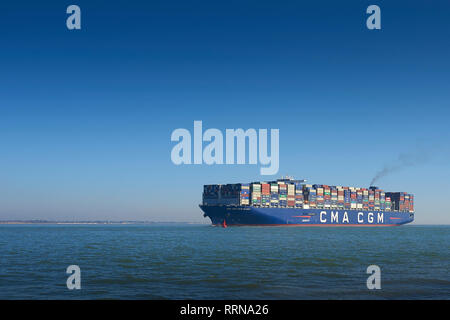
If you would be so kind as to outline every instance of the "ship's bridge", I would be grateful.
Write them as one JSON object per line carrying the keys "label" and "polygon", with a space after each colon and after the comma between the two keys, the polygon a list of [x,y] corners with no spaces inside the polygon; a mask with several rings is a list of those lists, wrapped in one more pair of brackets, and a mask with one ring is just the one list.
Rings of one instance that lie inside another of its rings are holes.
{"label": "ship's bridge", "polygon": [[307,181],[306,179],[302,179],[298,180],[293,178],[295,177],[287,176],[283,177],[283,176],[279,179],[277,179],[277,182],[282,182],[299,183],[303,183]]}

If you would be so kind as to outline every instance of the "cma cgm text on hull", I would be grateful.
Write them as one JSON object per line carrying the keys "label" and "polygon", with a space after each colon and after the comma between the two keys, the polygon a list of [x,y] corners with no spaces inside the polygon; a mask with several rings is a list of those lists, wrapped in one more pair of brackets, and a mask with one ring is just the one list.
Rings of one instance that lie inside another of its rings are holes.
{"label": "cma cgm text on hull", "polygon": [[268,182],[255,182],[246,184],[204,185],[203,202],[200,206],[204,213],[204,217],[209,217],[214,225],[272,225],[295,226],[396,226],[414,221],[414,196],[403,192],[385,192],[377,187],[363,188],[305,184],[305,180],[295,180],[291,178]]}

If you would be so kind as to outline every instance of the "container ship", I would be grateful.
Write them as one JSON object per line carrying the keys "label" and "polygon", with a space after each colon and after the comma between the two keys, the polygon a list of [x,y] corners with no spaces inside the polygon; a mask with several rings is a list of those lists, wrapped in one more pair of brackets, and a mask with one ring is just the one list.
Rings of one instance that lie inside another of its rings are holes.
{"label": "container ship", "polygon": [[366,188],[306,184],[306,180],[296,180],[290,177],[284,177],[275,181],[267,182],[204,185],[203,200],[200,207],[204,213],[204,217],[211,219],[212,224],[218,226],[241,226],[245,225],[256,226],[397,226],[412,222],[414,218],[414,195],[403,192],[386,192],[374,186]]}

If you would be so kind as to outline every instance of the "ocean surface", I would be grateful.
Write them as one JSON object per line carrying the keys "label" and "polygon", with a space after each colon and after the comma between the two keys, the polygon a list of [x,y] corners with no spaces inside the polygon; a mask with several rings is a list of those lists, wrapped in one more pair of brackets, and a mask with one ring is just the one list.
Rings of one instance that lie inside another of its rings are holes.
{"label": "ocean surface", "polygon": [[[124,225],[0,225],[0,299],[450,299],[450,226],[409,226],[378,228],[326,227],[236,227],[222,228],[205,225],[172,224]],[[66,268],[70,265],[78,265],[81,270],[81,290],[68,290]],[[367,290],[366,281],[369,276],[366,272],[369,265],[378,265],[381,270],[381,290]]]}

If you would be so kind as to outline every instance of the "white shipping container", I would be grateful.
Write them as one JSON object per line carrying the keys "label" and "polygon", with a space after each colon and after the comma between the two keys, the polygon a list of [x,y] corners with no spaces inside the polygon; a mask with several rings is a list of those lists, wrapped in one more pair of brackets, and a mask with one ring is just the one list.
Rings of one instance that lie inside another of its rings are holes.
{"label": "white shipping container", "polygon": [[288,187],[288,194],[294,194],[295,192],[295,185],[291,184],[289,184]]}

